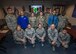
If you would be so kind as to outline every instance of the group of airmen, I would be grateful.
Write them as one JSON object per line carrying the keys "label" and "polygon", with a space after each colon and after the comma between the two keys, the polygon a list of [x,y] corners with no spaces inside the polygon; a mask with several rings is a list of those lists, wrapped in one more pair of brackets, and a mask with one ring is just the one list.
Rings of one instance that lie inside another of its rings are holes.
{"label": "group of airmen", "polygon": [[5,17],[6,22],[9,29],[12,31],[13,35],[13,39],[14,39],[16,43],[21,44],[23,44],[25,47],[25,49],[27,44],[25,43],[27,42],[31,43],[34,48],[35,46],[35,45],[37,38],[40,43],[41,41],[41,45],[44,46],[45,39],[46,37],[53,48],[53,51],[55,51],[55,47],[58,46],[56,47],[63,46],[64,48],[68,48],[70,40],[70,35],[68,34],[66,29],[65,28],[68,23],[68,21],[65,15],[64,17],[62,14],[60,15],[59,16],[57,12],[56,14],[56,10],[49,9],[49,11],[44,13],[41,11],[37,13],[39,14],[37,17],[37,14],[35,14],[32,12],[30,16],[26,16],[23,10],[19,11],[19,16],[16,17],[15,13],[14,15],[12,9],[13,8],[7,8],[7,15]]}

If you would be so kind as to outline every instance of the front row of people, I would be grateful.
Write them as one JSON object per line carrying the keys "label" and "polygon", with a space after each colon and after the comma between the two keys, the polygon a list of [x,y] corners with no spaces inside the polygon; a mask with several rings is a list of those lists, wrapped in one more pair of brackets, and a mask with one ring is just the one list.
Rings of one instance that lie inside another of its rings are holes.
{"label": "front row of people", "polygon": [[[36,38],[39,40],[39,42],[41,42],[41,45],[44,46],[43,42],[44,43],[45,40],[45,37],[47,37],[48,36],[49,43],[51,44],[52,47],[53,47],[53,51],[55,51],[55,46],[59,47],[61,44],[63,47],[68,48],[68,46],[70,41],[70,35],[67,33],[66,29],[63,29],[61,32],[58,33],[57,29],[55,28],[55,25],[53,24],[48,28],[47,33],[44,28],[42,27],[42,24],[38,24],[38,28],[36,29],[36,31],[34,30],[34,28],[32,28],[31,24],[28,24],[28,27],[24,30],[21,29],[21,27],[18,24],[17,29],[14,31],[14,35],[13,35],[15,42],[22,44],[26,47],[26,42],[27,42],[27,40],[33,45],[33,48],[35,46],[35,40],[36,40]],[[49,35],[46,35],[46,33]],[[28,39],[26,40],[26,39]]]}

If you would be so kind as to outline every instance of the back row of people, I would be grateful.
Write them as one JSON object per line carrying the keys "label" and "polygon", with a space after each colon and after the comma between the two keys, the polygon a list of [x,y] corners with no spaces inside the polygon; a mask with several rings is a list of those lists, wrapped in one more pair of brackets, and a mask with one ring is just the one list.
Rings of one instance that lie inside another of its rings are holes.
{"label": "back row of people", "polygon": [[61,30],[67,25],[68,21],[66,17],[61,15],[58,16],[56,13],[56,10],[51,11],[53,10],[51,10],[47,13],[43,14],[42,10],[41,13],[40,11],[38,16],[37,16],[33,13],[31,13],[30,17],[25,16],[23,11],[21,11],[23,10],[19,11],[19,16],[17,18],[13,13],[13,12],[11,8],[7,8],[7,12],[8,12],[5,18],[8,26],[10,28],[8,29],[15,30],[17,24],[21,26],[22,29],[26,29],[28,24],[30,23],[31,24],[33,28],[37,28],[38,24],[41,23],[45,29],[49,27],[51,24],[55,24],[55,25],[59,32]]}

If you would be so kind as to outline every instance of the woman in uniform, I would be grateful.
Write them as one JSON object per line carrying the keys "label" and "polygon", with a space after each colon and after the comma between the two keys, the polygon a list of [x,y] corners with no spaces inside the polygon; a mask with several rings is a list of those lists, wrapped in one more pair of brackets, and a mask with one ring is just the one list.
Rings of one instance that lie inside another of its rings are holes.
{"label": "woman in uniform", "polygon": [[44,27],[43,29],[42,24],[39,24],[37,29],[36,30],[36,35],[39,40],[42,44],[43,47],[45,45],[43,44],[45,40],[46,33]]}
{"label": "woman in uniform", "polygon": [[28,40],[33,46],[34,48],[35,46],[35,32],[34,28],[32,28],[31,24],[28,24],[28,26],[25,31],[25,36]]}

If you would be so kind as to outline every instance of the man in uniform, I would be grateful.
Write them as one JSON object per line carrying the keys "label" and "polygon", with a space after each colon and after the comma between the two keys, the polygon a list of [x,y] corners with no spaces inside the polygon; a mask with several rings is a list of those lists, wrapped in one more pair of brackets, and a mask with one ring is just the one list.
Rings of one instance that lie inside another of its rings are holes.
{"label": "man in uniform", "polygon": [[59,40],[61,45],[65,48],[68,48],[70,40],[70,36],[67,32],[65,28],[59,33],[58,41]]}
{"label": "man in uniform", "polygon": [[25,36],[28,40],[33,46],[34,48],[35,46],[35,32],[34,28],[31,27],[31,24],[28,24],[28,26],[25,31]]}
{"label": "man in uniform", "polygon": [[48,34],[49,40],[53,48],[53,51],[55,51],[55,46],[59,47],[57,46],[60,46],[58,44],[58,39],[57,41],[58,37],[58,33],[57,29],[56,29],[54,24],[50,25],[50,27],[48,29]]}
{"label": "man in uniform", "polygon": [[46,29],[48,29],[48,19],[51,14],[52,16],[52,9],[51,8],[47,8],[46,11],[48,12],[45,12],[46,22]]}
{"label": "man in uniform", "polygon": [[39,24],[37,29],[36,30],[36,35],[40,42],[41,42],[42,46],[44,46],[44,44],[43,44],[45,40],[46,33],[44,27],[43,29],[42,24]]}
{"label": "man in uniform", "polygon": [[12,8],[8,7],[7,10],[8,13],[7,14],[5,18],[8,28],[13,32],[15,31],[17,24],[17,19],[15,15],[13,15],[13,11]]}
{"label": "man in uniform", "polygon": [[64,17],[61,15],[58,16],[59,21],[58,24],[58,28],[57,28],[59,32],[62,31],[65,26],[65,24]]}
{"label": "man in uniform", "polygon": [[47,8],[46,11],[48,12],[45,12],[46,22],[47,23],[48,23],[48,19],[51,14],[52,16],[52,9],[51,8]]}

